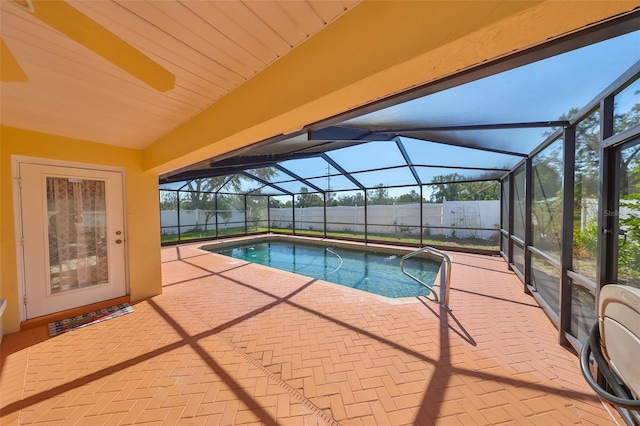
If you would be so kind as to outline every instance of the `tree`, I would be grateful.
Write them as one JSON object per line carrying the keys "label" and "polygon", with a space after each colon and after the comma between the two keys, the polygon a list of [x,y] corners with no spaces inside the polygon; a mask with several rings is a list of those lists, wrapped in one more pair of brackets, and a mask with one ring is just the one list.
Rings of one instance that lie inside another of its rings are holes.
{"label": "tree", "polygon": [[402,194],[396,198],[396,202],[398,203],[402,203],[406,204],[411,203],[415,203],[426,202],[426,200],[420,198],[420,194],[416,191],[412,189],[409,193]]}
{"label": "tree", "polygon": [[533,234],[533,242],[537,248],[556,252],[559,256],[560,244],[560,235],[562,224],[562,185],[563,167],[562,160],[563,156],[562,147],[562,141],[558,140],[546,148],[533,159],[533,201],[532,206]]}
{"label": "tree", "polygon": [[246,203],[247,203],[246,207],[248,211],[248,220],[251,224],[256,230],[262,217],[262,212],[267,206],[267,196],[248,196]]}
{"label": "tree", "polygon": [[372,189],[368,190],[368,200],[367,200],[370,205],[381,205],[390,204],[394,202],[393,198],[389,197],[389,190],[383,185],[385,184],[380,183]]}
{"label": "tree", "polygon": [[[584,198],[597,198],[598,190],[599,168],[600,138],[600,111],[596,111],[580,121],[576,127],[575,172],[576,194],[576,212],[580,207],[580,201]],[[638,102],[626,112],[614,115],[614,133],[618,133],[640,123],[640,102]],[[640,153],[640,146],[627,156],[621,159],[621,178],[628,176],[627,170],[629,166]],[[573,108],[563,115],[558,120],[568,120],[578,112],[579,108]],[[640,95],[640,91],[636,91],[633,95]]]}
{"label": "tree", "polygon": [[626,186],[622,186],[620,197],[620,207],[626,211],[620,213],[620,227],[624,234],[624,240],[619,247],[619,261],[618,268],[622,279],[627,284],[640,288],[640,159],[638,155],[639,144],[635,147],[627,148],[624,152],[630,151],[629,155],[635,157],[628,162],[628,166],[626,180]]}
{"label": "tree", "polygon": [[279,199],[272,197],[269,200],[269,208],[280,208],[284,206],[284,202],[283,204]]}
{"label": "tree", "polygon": [[338,206],[364,206],[364,197],[363,193],[359,191],[353,195],[340,195],[335,202],[337,204],[331,204]]}
{"label": "tree", "polygon": [[[206,231],[210,221],[217,213],[225,220],[230,220],[232,207],[238,210],[243,210],[247,207],[237,202],[236,197],[231,197],[221,194],[217,196],[217,191],[223,189],[230,192],[241,193],[244,184],[253,180],[248,176],[241,174],[237,174],[230,176],[220,176],[190,180],[187,184],[189,200],[184,209],[196,210],[198,209],[203,211],[205,216],[204,230]],[[258,169],[251,171],[259,178],[267,180],[274,176],[278,172],[269,166],[264,168]]]}
{"label": "tree", "polygon": [[207,230],[209,221],[213,218],[216,212],[220,207],[216,205],[216,195],[215,191],[225,184],[227,176],[217,176],[219,177],[202,178],[189,181],[186,186],[188,190],[188,203],[182,207],[189,210],[203,210],[205,217],[204,230]]}
{"label": "tree", "polygon": [[463,180],[464,176],[454,173],[452,174],[435,176],[433,179],[434,183],[432,193],[430,197],[430,201],[436,203],[441,203],[445,200],[454,200],[458,198],[459,188],[458,184],[446,183],[438,183],[441,182],[450,182],[458,180]]}
{"label": "tree", "polygon": [[297,196],[296,207],[303,208],[307,207],[324,206],[324,198],[316,194],[310,193],[307,187],[302,187],[300,190],[300,194]]}
{"label": "tree", "polygon": [[436,203],[442,203],[445,199],[451,201],[496,200],[500,200],[500,184],[496,181],[454,182],[464,180],[472,180],[472,177],[466,177],[457,173],[435,176],[434,178],[433,191],[430,197],[430,201]]}
{"label": "tree", "polygon": [[[614,115],[614,128],[616,133],[621,131],[632,127],[636,125],[640,122],[640,102],[636,102],[631,108],[628,112]],[[640,95],[640,90],[634,92],[634,95]]]}
{"label": "tree", "polygon": [[[581,120],[576,127],[574,216],[583,220],[576,220],[574,227],[574,253],[591,261],[595,258],[598,235],[597,218],[587,214],[583,204],[588,200],[597,200],[598,194],[601,128],[600,127],[600,112],[596,110]],[[621,228],[627,231],[626,242],[620,243],[618,257],[618,268],[629,276],[640,277],[640,232],[639,203],[634,199],[640,191],[638,184],[640,173],[637,166],[640,159],[640,145],[623,150],[618,171],[622,190],[620,197],[620,206],[628,209],[632,213],[618,216]],[[614,115],[614,133],[618,133],[640,123],[640,102],[636,102],[630,109]],[[573,108],[561,117],[560,120],[568,120],[577,113],[578,108]],[[640,279],[636,279],[636,285],[640,285]],[[633,95],[639,95],[640,91],[636,91]]]}
{"label": "tree", "polygon": [[177,210],[178,200],[178,191],[160,190],[160,210]]}
{"label": "tree", "polygon": [[334,192],[326,192],[326,202],[327,206],[336,206],[338,205],[337,198],[337,194]]}
{"label": "tree", "polygon": [[[586,198],[598,198],[598,192],[600,141],[600,114],[597,110],[580,121],[576,127],[575,188],[575,211],[580,212],[582,200]],[[636,103],[628,112],[614,115],[614,133],[618,133],[640,123],[640,103]],[[625,179],[629,175],[627,171],[629,166],[640,154],[640,146],[622,158],[620,166],[621,178]],[[578,112],[578,108],[572,108],[558,119],[563,120],[568,120]],[[636,91],[633,95],[639,95],[640,91]]]}

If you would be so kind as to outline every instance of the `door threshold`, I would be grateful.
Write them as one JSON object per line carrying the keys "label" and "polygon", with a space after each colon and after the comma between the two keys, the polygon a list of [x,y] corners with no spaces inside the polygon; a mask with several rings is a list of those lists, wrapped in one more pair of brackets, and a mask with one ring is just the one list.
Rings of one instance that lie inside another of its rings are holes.
{"label": "door threshold", "polygon": [[34,318],[25,321],[20,323],[20,331],[46,325],[52,322],[62,320],[102,309],[117,305],[130,302],[130,295],[120,297],[67,310]]}

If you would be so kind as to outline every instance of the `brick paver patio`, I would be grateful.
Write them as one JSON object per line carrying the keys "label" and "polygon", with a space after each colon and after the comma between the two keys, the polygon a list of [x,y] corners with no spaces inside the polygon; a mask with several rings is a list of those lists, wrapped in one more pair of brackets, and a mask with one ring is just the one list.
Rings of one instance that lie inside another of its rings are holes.
{"label": "brick paver patio", "polygon": [[576,355],[557,344],[557,331],[500,258],[452,252],[453,265],[451,303],[454,312],[448,313],[432,302],[411,298],[409,303],[390,303],[381,298],[320,281],[199,251],[196,244],[162,248],[164,294],[133,305],[136,312],[49,339],[44,325],[5,337],[1,345],[0,390],[1,424],[235,424],[335,424],[390,425],[413,424],[615,424],[609,413],[581,378]]}

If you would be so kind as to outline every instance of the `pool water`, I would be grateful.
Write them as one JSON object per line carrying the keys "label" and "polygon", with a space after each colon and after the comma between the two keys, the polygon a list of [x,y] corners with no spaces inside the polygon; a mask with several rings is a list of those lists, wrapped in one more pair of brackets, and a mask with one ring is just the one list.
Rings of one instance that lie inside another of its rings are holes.
{"label": "pool water", "polygon": [[[275,242],[257,242],[230,247],[217,248],[213,246],[202,247],[206,250],[228,256],[327,281],[391,298],[426,296],[430,294],[430,290],[403,274],[400,269],[400,256],[384,253],[352,250],[341,248],[277,241]],[[435,281],[441,262],[429,259],[412,258],[405,261],[404,266],[405,270],[430,285]]]}

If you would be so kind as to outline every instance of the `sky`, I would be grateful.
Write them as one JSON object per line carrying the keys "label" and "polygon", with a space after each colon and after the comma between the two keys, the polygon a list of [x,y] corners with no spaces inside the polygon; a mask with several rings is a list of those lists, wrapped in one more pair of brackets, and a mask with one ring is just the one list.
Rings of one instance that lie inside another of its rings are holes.
{"label": "sky", "polygon": [[[419,127],[439,125],[489,124],[556,120],[572,108],[582,108],[629,68],[640,61],[640,31],[631,33],[517,68],[346,121],[344,125],[375,127]],[[490,169],[510,169],[520,161],[520,157],[402,138],[402,142],[414,165],[442,165],[454,167],[480,167]],[[405,161],[394,141],[373,143],[331,151],[326,153],[349,172],[404,165]],[[469,139],[497,149],[528,153],[544,140],[548,128],[449,132],[441,137],[453,140],[457,138]],[[323,176],[311,182],[324,189],[328,182],[332,189],[346,189],[354,186],[349,180],[341,176],[326,177],[338,172],[323,159],[311,158],[280,163],[304,178]],[[409,184],[414,182],[408,167],[381,172],[353,175],[368,186]],[[640,103],[640,79],[616,97],[616,112],[627,111],[635,104]],[[478,176],[486,172],[478,171],[419,168],[419,173],[423,182],[428,182],[434,175],[456,173]],[[302,185],[295,183],[283,183],[281,187],[296,192]],[[389,191],[394,196],[411,191],[411,188]]]}

